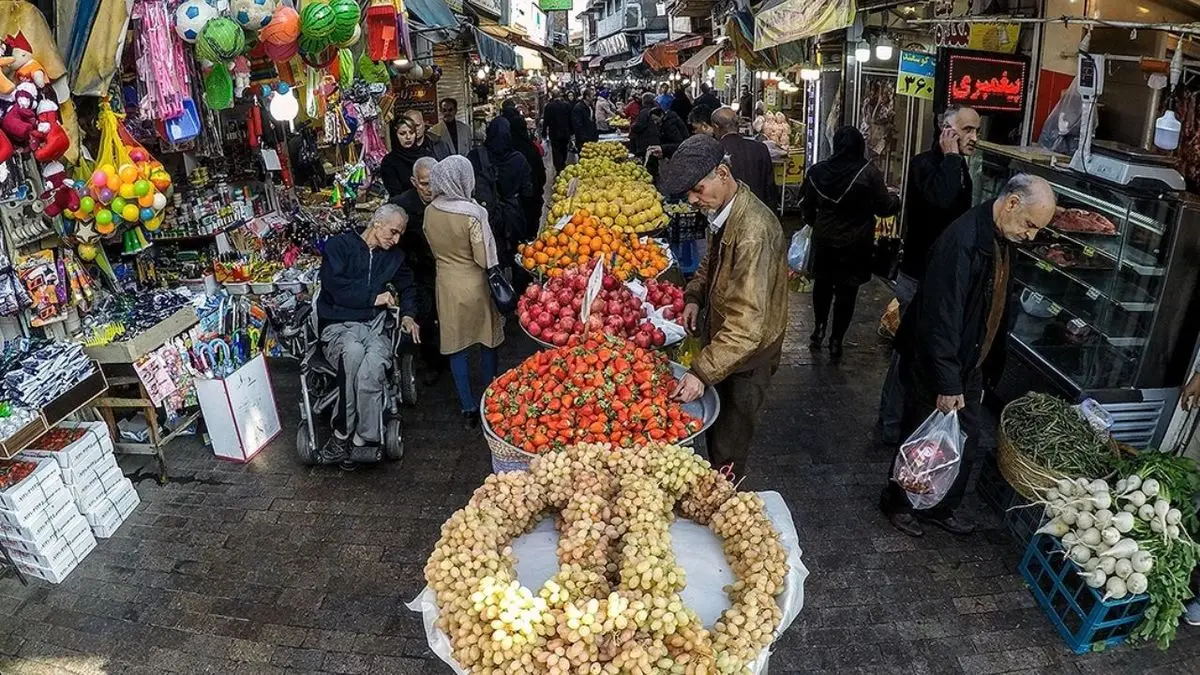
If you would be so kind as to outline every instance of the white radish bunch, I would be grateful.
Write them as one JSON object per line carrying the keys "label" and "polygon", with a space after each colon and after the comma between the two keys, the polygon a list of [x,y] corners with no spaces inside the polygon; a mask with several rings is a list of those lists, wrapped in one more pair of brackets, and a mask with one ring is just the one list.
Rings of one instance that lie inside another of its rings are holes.
{"label": "white radish bunch", "polygon": [[1126,533],[1133,529],[1136,519],[1144,523],[1152,533],[1160,534],[1167,540],[1178,540],[1182,534],[1181,523],[1183,514],[1179,509],[1172,507],[1168,496],[1157,479],[1151,478],[1142,479],[1139,475],[1133,474],[1118,481],[1115,486],[1117,503],[1121,505],[1121,523],[1129,525],[1121,532]]}

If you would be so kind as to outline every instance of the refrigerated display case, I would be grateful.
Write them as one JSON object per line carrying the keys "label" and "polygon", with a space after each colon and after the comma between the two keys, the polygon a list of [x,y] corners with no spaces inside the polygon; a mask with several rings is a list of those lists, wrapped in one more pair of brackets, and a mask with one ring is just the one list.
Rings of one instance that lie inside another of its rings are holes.
{"label": "refrigerated display case", "polygon": [[1136,446],[1146,446],[1161,438],[1197,338],[1197,282],[1200,260],[1200,205],[1187,192],[1135,190],[1067,169],[1034,162],[1000,146],[980,147],[979,187],[983,199],[994,197],[1011,176],[1022,171],[1041,176],[1053,185],[1061,212],[1034,242],[1017,245],[1013,259],[1013,323],[1008,347],[1055,389],[1070,399],[1090,395],[1118,414],[1118,438]]}

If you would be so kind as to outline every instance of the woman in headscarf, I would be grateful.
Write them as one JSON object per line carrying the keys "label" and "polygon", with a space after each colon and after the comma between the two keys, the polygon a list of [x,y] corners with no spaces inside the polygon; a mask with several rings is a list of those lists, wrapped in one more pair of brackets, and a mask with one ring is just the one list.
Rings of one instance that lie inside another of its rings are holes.
{"label": "woman in headscarf", "polygon": [[497,241],[502,265],[508,267],[515,251],[516,244],[526,238],[525,212],[520,200],[532,195],[531,170],[529,163],[523,155],[513,148],[511,125],[504,117],[497,117],[488,124],[484,144],[472,150],[467,157],[475,170],[477,187],[476,198],[492,217],[492,229]]}
{"label": "woman in headscarf", "polygon": [[476,344],[481,345],[481,366],[485,388],[495,377],[497,370],[497,349],[504,337],[499,314],[493,302],[487,277],[487,270],[499,264],[499,254],[489,221],[488,212],[472,198],[475,186],[475,173],[468,159],[458,155],[453,155],[438,163],[431,172],[430,185],[434,198],[425,211],[424,230],[436,262],[436,297],[442,354],[448,357],[465,424],[471,429],[479,423],[478,397],[471,390],[468,365],[468,351]]}
{"label": "woman in headscarf", "polygon": [[824,341],[831,308],[833,316],[829,337],[830,357],[840,358],[843,351],[843,339],[852,319],[859,287],[870,279],[876,216],[892,215],[899,210],[899,198],[888,190],[881,173],[867,158],[864,137],[855,127],[845,126],[834,135],[832,156],[814,165],[809,171],[801,189],[803,222],[812,227],[811,274],[814,279],[813,297],[815,329],[810,339],[811,349],[820,349]]}
{"label": "woman in headscarf", "polygon": [[502,116],[509,122],[513,148],[523,156],[530,167],[531,189],[530,195],[521,199],[525,219],[525,229],[523,239],[529,239],[536,235],[542,211],[547,173],[543,155],[530,137],[526,118],[516,106],[502,107]]}
{"label": "woman in headscarf", "polygon": [[669,108],[671,111],[676,113],[680,119],[685,121],[689,118],[693,105],[690,98],[686,90],[681,84],[676,91]]}
{"label": "woman in headscarf", "polygon": [[412,186],[413,166],[418,158],[433,155],[428,147],[417,144],[417,126],[411,118],[403,116],[396,119],[393,125],[393,149],[385,156],[380,165],[379,172],[390,199],[397,198]]}

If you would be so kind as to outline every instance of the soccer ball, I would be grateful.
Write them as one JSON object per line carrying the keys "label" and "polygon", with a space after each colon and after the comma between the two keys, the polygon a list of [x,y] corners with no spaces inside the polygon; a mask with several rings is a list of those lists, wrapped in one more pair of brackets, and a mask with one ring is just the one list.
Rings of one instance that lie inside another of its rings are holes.
{"label": "soccer ball", "polygon": [[231,16],[245,29],[255,31],[262,29],[269,23],[276,5],[276,0],[234,0],[231,4]]}
{"label": "soccer ball", "polygon": [[175,29],[180,38],[189,43],[194,43],[198,38],[204,26],[212,19],[218,16],[217,10],[202,0],[187,0],[178,7],[175,14]]}

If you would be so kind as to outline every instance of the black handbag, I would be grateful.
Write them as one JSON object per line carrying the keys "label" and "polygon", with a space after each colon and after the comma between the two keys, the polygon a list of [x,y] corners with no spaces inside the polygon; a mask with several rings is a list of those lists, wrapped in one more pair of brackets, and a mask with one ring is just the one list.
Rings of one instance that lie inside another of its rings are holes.
{"label": "black handbag", "polygon": [[[494,304],[501,314],[507,314],[515,311],[517,304],[517,296],[509,280],[504,276],[502,264],[498,264],[487,269],[488,284]],[[496,185],[496,177],[485,148],[480,147],[478,154],[483,172],[490,194],[490,199],[494,201],[498,199]],[[498,256],[502,254],[500,243],[495,241]],[[489,211],[489,221],[493,216],[492,209],[484,208]],[[492,228],[494,241],[496,229]]]}

